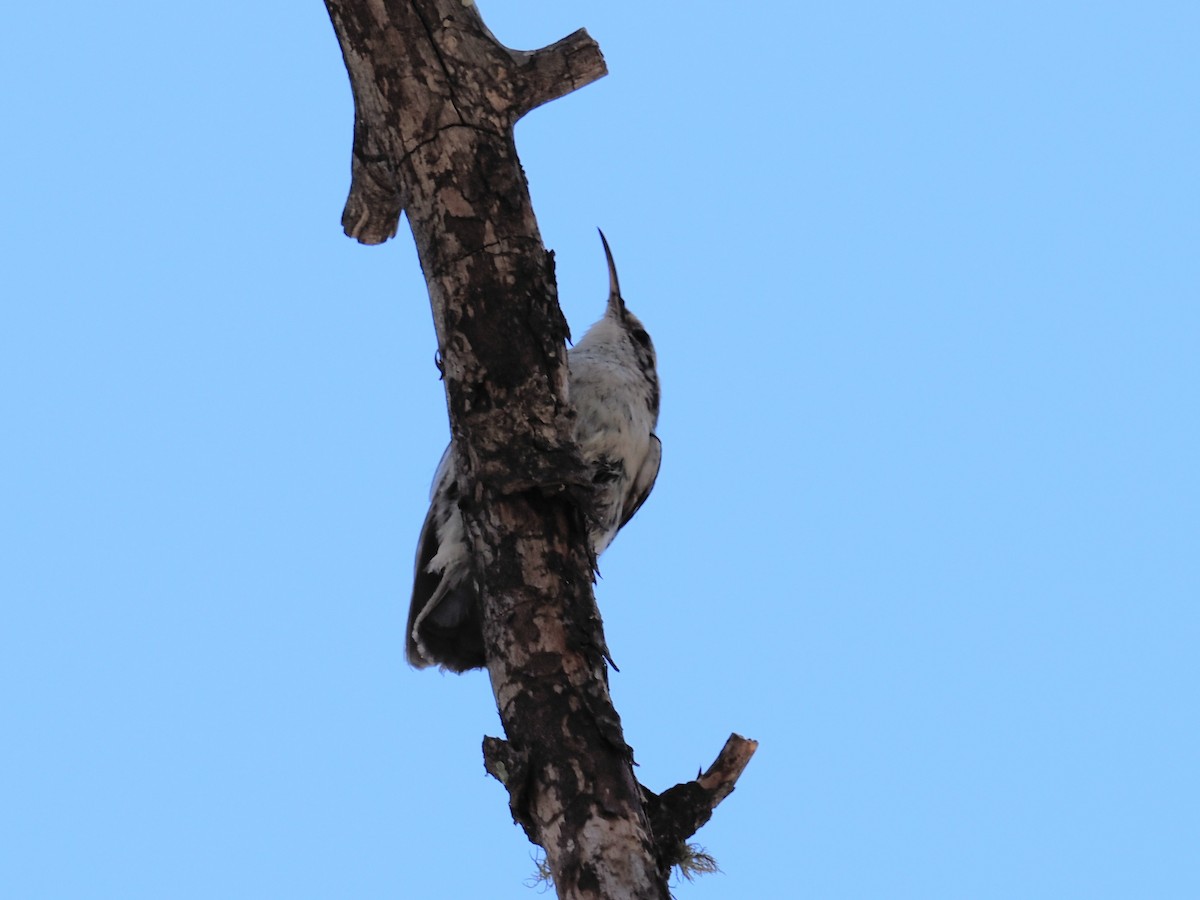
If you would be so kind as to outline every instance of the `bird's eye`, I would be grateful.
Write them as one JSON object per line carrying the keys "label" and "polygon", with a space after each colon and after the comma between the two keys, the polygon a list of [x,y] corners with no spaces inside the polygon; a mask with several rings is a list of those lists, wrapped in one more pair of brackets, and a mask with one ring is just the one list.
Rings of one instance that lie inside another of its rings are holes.
{"label": "bird's eye", "polygon": [[648,334],[643,328],[636,328],[631,331],[632,338],[639,344],[644,347],[650,347],[650,339]]}

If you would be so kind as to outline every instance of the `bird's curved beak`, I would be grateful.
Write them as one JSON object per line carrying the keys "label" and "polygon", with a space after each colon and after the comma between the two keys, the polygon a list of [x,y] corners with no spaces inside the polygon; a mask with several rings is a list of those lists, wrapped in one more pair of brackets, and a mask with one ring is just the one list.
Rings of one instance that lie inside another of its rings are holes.
{"label": "bird's curved beak", "polygon": [[606,313],[615,316],[623,315],[625,310],[625,304],[621,296],[616,266],[608,243],[602,230],[598,229],[605,253],[609,276],[609,294]]}

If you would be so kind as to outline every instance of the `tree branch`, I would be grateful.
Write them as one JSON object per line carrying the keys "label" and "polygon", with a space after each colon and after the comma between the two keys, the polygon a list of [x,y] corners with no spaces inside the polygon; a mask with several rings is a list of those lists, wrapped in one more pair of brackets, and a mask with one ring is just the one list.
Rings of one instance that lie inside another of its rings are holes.
{"label": "tree branch", "polygon": [[410,156],[441,142],[436,139],[441,130],[459,125],[509,136],[514,122],[533,108],[586,85],[608,73],[598,46],[582,29],[548,47],[532,52],[510,50],[498,42],[485,27],[474,6],[453,0],[406,2],[393,0],[325,0],[351,80],[356,108],[351,187],[342,222],[347,234],[365,244],[379,244],[395,235],[401,210],[410,206],[404,169]]}
{"label": "tree branch", "polygon": [[558,306],[552,256],[543,247],[512,134],[519,116],[606,74],[599,49],[583,30],[535,53],[509,50],[494,39],[471,4],[459,0],[325,0],[349,71],[355,103],[352,181],[342,221],[347,234],[366,244],[382,243],[395,234],[400,213],[406,212],[429,290],[442,363],[467,541],[483,604],[483,633],[490,678],[508,741],[487,740],[485,764],[507,787],[514,817],[545,850],[560,898],[667,900],[667,877],[608,687],[603,631],[591,590],[593,560],[575,495],[588,484],[572,431],[573,411],[567,399],[566,323]]}
{"label": "tree branch", "polygon": [[680,862],[687,840],[709,821],[715,809],[734,789],[737,782],[757,748],[758,742],[733,733],[710,768],[693,781],[678,784],[658,796],[642,787],[655,840],[656,850],[661,863],[668,868]]}
{"label": "tree branch", "polygon": [[514,72],[517,119],[536,107],[559,98],[604,76],[607,70],[598,46],[583,28],[550,46],[531,53],[512,51],[517,67]]}

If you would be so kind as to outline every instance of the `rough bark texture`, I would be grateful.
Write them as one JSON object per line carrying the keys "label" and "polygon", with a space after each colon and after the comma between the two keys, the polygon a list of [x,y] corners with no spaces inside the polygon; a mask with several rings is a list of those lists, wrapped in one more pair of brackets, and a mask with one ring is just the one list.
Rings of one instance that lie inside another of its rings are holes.
{"label": "rough bark texture", "polygon": [[457,0],[325,0],[349,71],[356,106],[351,189],[342,219],[346,233],[364,243],[381,243],[395,234],[401,210],[408,215],[432,302],[458,462],[463,512],[484,606],[484,637],[490,677],[508,741],[488,739],[487,766],[508,788],[513,816],[545,852],[560,897],[666,899],[669,865],[652,834],[646,806],[608,689],[603,636],[591,589],[593,566],[576,498],[585,487],[582,465],[572,440],[565,348],[567,326],[558,307],[552,256],[542,245],[512,133],[519,116],[606,74],[599,48],[583,30],[532,54],[505,49],[486,29],[473,5]]}

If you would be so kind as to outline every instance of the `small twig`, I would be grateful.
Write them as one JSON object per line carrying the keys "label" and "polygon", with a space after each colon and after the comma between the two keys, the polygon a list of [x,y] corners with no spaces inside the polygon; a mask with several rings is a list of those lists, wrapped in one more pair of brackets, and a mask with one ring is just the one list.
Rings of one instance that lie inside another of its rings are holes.
{"label": "small twig", "polygon": [[666,868],[677,865],[689,856],[686,841],[708,822],[717,806],[733,791],[737,782],[757,748],[758,742],[733,733],[710,768],[692,781],[678,784],[658,796],[642,786],[660,865]]}

